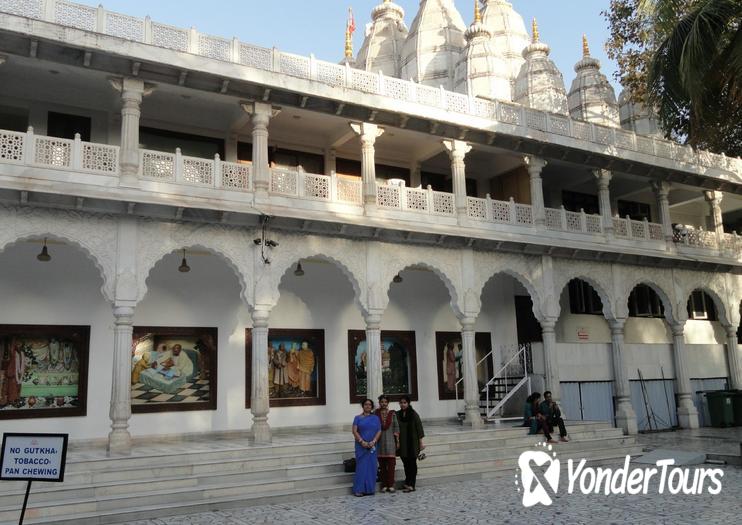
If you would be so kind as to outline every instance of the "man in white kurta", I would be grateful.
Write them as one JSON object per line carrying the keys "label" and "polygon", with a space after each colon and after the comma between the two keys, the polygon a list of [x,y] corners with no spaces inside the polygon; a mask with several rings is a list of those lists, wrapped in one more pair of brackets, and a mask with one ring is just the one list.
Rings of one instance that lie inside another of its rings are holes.
{"label": "man in white kurta", "polygon": [[182,351],[181,345],[175,344],[172,349],[161,353],[150,369],[142,371],[140,378],[142,383],[161,392],[173,394],[183,387],[187,378],[193,374],[193,363],[186,353]]}

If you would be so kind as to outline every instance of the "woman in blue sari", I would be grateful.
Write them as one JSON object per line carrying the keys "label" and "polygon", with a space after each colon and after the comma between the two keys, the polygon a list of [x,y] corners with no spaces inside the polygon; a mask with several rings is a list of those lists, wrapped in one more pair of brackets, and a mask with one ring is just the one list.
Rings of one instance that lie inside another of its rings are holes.
{"label": "woman in blue sari", "polygon": [[355,447],[356,468],[353,486],[353,494],[358,497],[375,494],[378,465],[378,461],[376,445],[381,435],[381,420],[373,413],[374,403],[369,398],[362,401],[363,413],[354,417],[352,431],[356,442]]}

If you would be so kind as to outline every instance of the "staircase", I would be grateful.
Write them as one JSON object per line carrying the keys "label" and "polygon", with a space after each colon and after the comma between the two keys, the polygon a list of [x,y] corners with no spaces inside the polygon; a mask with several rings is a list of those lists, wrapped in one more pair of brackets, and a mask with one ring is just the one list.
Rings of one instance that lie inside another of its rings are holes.
{"label": "staircase", "polygon": [[[200,449],[187,441],[174,442],[148,450],[144,445],[129,457],[106,458],[102,451],[70,451],[64,483],[35,483],[32,488],[25,520],[27,524],[50,523],[77,525],[113,523],[226,508],[276,503],[309,498],[349,494],[353,475],[343,472],[342,460],[353,456],[353,445],[349,432],[308,436],[306,432],[301,439],[265,446],[251,445],[245,439],[229,441],[216,439],[202,443]],[[503,426],[478,430],[466,430],[459,426],[434,427],[430,425],[426,439],[428,458],[419,463],[419,487],[453,481],[490,478],[505,473],[514,473],[519,454],[543,438],[538,436],[528,436],[526,428]],[[638,455],[642,449],[633,439],[607,423],[580,423],[567,423],[572,442],[555,445],[560,458],[586,459],[593,465],[623,461],[625,455]],[[0,482],[0,524],[17,523],[25,490],[25,482]],[[403,479],[401,462],[397,462],[399,479]]]}

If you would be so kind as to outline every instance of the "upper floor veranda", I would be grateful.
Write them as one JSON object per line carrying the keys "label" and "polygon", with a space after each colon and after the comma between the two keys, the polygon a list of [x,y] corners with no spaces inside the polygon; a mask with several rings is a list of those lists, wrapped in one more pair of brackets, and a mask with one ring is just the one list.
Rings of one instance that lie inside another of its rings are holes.
{"label": "upper floor veranda", "polygon": [[183,220],[253,224],[263,215],[274,216],[273,226],[335,235],[375,237],[403,242],[459,244],[484,248],[681,267],[730,269],[741,264],[742,240],[735,232],[742,226],[742,161],[619,129],[591,124],[505,102],[475,98],[398,79],[197,32],[58,0],[0,0],[0,200]]}

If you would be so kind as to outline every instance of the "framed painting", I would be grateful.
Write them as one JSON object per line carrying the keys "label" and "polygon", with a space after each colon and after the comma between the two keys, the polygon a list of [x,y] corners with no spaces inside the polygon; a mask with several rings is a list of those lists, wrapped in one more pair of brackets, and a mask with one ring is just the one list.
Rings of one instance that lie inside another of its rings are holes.
{"label": "framed painting", "polygon": [[[406,394],[415,402],[418,397],[415,335],[415,331],[389,331],[381,330],[382,375],[384,392],[392,401],[398,401],[401,395]],[[359,403],[367,394],[367,353],[366,334],[365,330],[348,330],[348,336],[350,403]]]}
{"label": "framed painting", "polygon": [[[455,399],[458,390],[458,399],[463,399],[463,381],[459,381],[463,378],[463,360],[461,332],[436,332],[436,356],[439,400]],[[475,336],[476,362],[482,361],[477,368],[478,385],[482,388],[493,374],[493,365],[492,356],[485,358],[492,348],[491,341],[491,334],[487,332],[477,332]]]}
{"label": "framed painting", "polygon": [[217,374],[217,347],[218,333],[217,328],[179,327],[134,327],[131,355],[131,407],[133,413],[191,410],[216,410]]}
{"label": "framed painting", "polygon": [[[325,334],[323,329],[271,329],[268,333],[268,366],[267,377],[269,388],[269,402],[271,407],[322,405],[326,405],[325,372]],[[251,369],[252,357],[252,329],[247,328],[245,334],[246,360],[246,407],[250,408],[250,402],[252,379]]]}
{"label": "framed painting", "polygon": [[0,419],[81,416],[86,415],[90,326],[44,325],[0,325]]}

